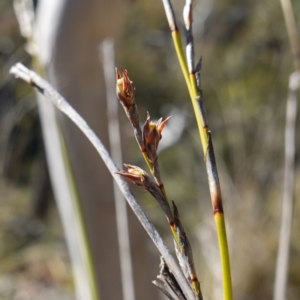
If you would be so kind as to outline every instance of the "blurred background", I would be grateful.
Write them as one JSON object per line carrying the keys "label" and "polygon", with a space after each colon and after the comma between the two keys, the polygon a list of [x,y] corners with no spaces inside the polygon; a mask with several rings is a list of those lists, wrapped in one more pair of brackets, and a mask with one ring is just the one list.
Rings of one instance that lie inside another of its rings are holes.
{"label": "blurred background", "polygon": [[[279,1],[233,1],[200,0],[194,2],[194,35],[197,60],[202,56],[202,84],[209,125],[212,133],[223,195],[231,258],[234,295],[236,300],[272,299],[281,216],[284,162],[284,130],[288,79],[294,68],[288,37]],[[10,66],[19,61],[31,67],[33,62],[28,50],[28,40],[21,36],[12,1],[2,0],[0,6],[0,228],[0,299],[75,299],[74,284],[71,265],[60,216],[54,198],[47,167],[35,92],[29,86],[9,75]],[[146,118],[148,110],[153,119],[173,115],[163,134],[159,158],[163,180],[170,199],[175,199],[192,244],[197,268],[205,299],[222,299],[221,271],[214,223],[203,156],[196,124],[186,87],[178,63],[161,1],[134,0],[110,7],[98,5],[99,14],[108,16],[96,25],[85,28],[89,33],[101,27],[103,32],[101,36],[91,33],[100,44],[105,37],[114,36],[117,66],[126,68],[136,88],[136,99],[142,123]],[[294,216],[288,278],[287,300],[300,299],[300,251],[299,192],[299,160],[296,159],[296,182]],[[155,201],[144,191],[131,187],[148,215],[171,247],[171,237],[164,217]],[[131,128],[121,110],[120,118],[126,162],[146,168],[135,142]],[[151,257],[151,271],[144,266],[142,272],[154,279],[158,272],[159,256],[147,236],[142,236]],[[76,23],[79,15],[84,11],[84,21],[97,14],[97,10],[85,9],[83,3],[68,24]],[[184,35],[181,13],[184,1],[173,1],[180,29]],[[86,219],[92,212],[99,220],[102,210],[93,205],[85,209]],[[292,1],[297,24],[300,29],[300,1]],[[80,80],[82,90],[92,91],[90,84],[93,79]],[[52,77],[51,58],[44,62],[50,81]],[[84,37],[86,31],[73,29],[74,40]],[[134,252],[140,252],[140,239],[131,244],[134,262]],[[83,104],[91,96],[82,92],[78,94]],[[103,68],[95,45],[95,64]],[[90,236],[96,240],[99,230],[94,227]],[[65,140],[72,146],[73,130]],[[146,289],[155,290],[149,279]],[[137,292],[137,299],[146,299],[141,292]],[[59,48],[65,49],[64,41],[61,37]],[[106,275],[97,275],[101,293],[101,278]],[[70,83],[62,80],[62,89]],[[141,226],[133,220],[133,228]],[[105,100],[98,103],[106,108]],[[296,154],[300,146],[298,138]],[[103,295],[102,299],[113,299]],[[83,154],[82,163],[87,158]],[[109,198],[113,208],[113,199]],[[109,173],[102,175],[109,178]],[[72,158],[79,154],[71,154]]]}

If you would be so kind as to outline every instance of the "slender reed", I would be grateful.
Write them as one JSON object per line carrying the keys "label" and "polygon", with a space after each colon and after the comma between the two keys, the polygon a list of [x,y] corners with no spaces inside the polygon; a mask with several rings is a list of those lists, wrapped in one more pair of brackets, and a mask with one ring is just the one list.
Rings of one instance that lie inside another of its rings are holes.
{"label": "slender reed", "polygon": [[282,300],[286,298],[288,275],[290,245],[294,203],[293,205],[295,182],[295,143],[296,129],[297,107],[297,96],[299,89],[300,77],[297,71],[290,76],[288,97],[287,101],[286,116],[285,139],[285,159],[284,180],[282,204],[282,215],[280,233],[276,268],[273,300]]}
{"label": "slender reed", "polygon": [[[76,297],[88,300],[95,300],[99,299],[99,293],[96,280],[96,274],[91,251],[90,242],[87,235],[87,231],[81,205],[70,162],[69,155],[61,129],[59,122],[57,120],[55,109],[51,104],[44,101],[43,95],[37,94],[38,107],[45,146],[47,154],[48,165],[54,194],[64,230],[67,245],[73,270],[74,284]],[[33,3],[31,0],[14,0],[14,9],[19,25],[21,33],[27,40],[27,48],[32,57],[33,65],[41,74],[45,73],[44,67],[36,50],[36,42],[34,34],[35,23]]]}
{"label": "slender reed", "polygon": [[293,56],[294,66],[295,64],[295,69],[299,71],[300,73],[300,44],[299,37],[295,20],[292,5],[290,0],[280,0],[285,21],[286,26],[288,33],[291,49]]}
{"label": "slender reed", "polygon": [[220,185],[218,176],[216,163],[212,143],[211,134],[209,130],[203,103],[203,94],[201,88],[200,72],[201,70],[201,59],[195,69],[194,67],[194,48],[192,30],[192,0],[187,0],[184,9],[184,20],[187,33],[187,61],[185,58],[183,52],[180,34],[176,22],[172,6],[169,0],[162,0],[168,21],[178,59],[187,85],[195,114],[200,135],[208,177],[211,198],[218,237],[222,268],[223,286],[224,299],[229,300],[233,299],[232,291],[231,272],[226,230]]}
{"label": "slender reed", "polygon": [[276,268],[273,300],[279,300],[286,299],[288,276],[289,256],[293,214],[294,206],[293,202],[294,198],[295,182],[295,143],[296,131],[297,107],[300,78],[300,43],[292,6],[290,0],[280,0],[290,43],[294,64],[296,71],[290,76],[289,83],[289,88],[286,107],[285,143],[285,157],[284,180],[282,204],[282,214]]}
{"label": "slender reed", "polygon": [[27,82],[37,89],[42,94],[54,105],[71,119],[85,135],[98,152],[120,189],[124,196],[144,228],[163,257],[168,267],[176,279],[181,288],[183,293],[188,300],[194,300],[195,296],[193,291],[175,260],[161,238],[159,234],[154,227],[131,192],[127,184],[117,173],[119,170],[110,157],[104,146],[100,140],[83,119],[70,105],[53,87],[34,72],[19,63],[11,68],[10,72],[19,78]]}
{"label": "slender reed", "polygon": [[[100,59],[102,60],[103,64],[104,75],[106,88],[106,97],[108,120],[108,128],[111,156],[117,165],[121,166],[123,161],[122,156],[122,150],[120,130],[118,114],[118,104],[115,100],[115,76],[114,72],[115,58],[115,48],[113,39],[107,38],[102,43],[100,47],[101,49]],[[124,300],[135,300],[134,280],[132,268],[132,260],[130,248],[130,238],[128,222],[128,216],[126,204],[124,198],[115,181],[113,181],[114,196],[116,211],[117,234],[118,238],[119,252],[121,275],[123,296]]]}

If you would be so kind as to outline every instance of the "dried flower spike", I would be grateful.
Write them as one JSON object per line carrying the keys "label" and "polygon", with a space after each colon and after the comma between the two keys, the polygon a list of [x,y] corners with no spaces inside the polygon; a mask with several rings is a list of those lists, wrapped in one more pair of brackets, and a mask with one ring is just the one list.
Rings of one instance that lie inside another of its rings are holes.
{"label": "dried flower spike", "polygon": [[126,171],[122,171],[116,172],[118,174],[126,178],[135,184],[142,187],[147,188],[145,182],[146,181],[149,179],[149,175],[142,169],[136,166],[135,166],[128,164],[124,164],[124,166],[128,169],[127,173]]}
{"label": "dried flower spike", "polygon": [[121,70],[121,73],[116,67],[116,93],[119,100],[123,107],[127,117],[129,120],[133,128],[135,137],[142,152],[144,148],[142,136],[142,131],[140,126],[139,117],[137,106],[135,102],[135,89],[132,84],[132,81],[130,81],[127,70]]}
{"label": "dried flower spike", "polygon": [[165,199],[164,195],[160,189],[157,185],[144,170],[136,166],[126,164],[123,165],[128,169],[127,173],[126,171],[122,171],[116,172],[118,174],[126,178],[135,184],[142,187],[148,191],[157,201],[161,207],[166,217],[171,228],[171,229],[174,228],[174,219],[170,208],[168,203]]}
{"label": "dried flower spike", "polygon": [[116,93],[118,98],[126,108],[129,108],[134,102],[134,100],[135,90],[129,77],[126,69],[119,71],[116,67],[116,80],[117,78],[116,87]]}
{"label": "dried flower spike", "polygon": [[156,161],[157,157],[157,150],[160,139],[161,141],[162,135],[162,131],[165,126],[167,122],[172,116],[169,117],[163,121],[161,117],[156,123],[150,121],[150,115],[148,111],[147,114],[147,119],[144,125],[143,130],[143,139],[146,152],[148,159],[153,163]]}

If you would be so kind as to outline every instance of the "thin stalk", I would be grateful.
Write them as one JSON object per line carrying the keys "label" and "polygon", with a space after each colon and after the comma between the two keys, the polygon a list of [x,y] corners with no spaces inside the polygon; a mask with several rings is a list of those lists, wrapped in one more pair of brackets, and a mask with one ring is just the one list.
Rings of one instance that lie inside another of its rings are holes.
{"label": "thin stalk", "polygon": [[[76,184],[68,151],[65,142],[61,125],[57,119],[55,108],[49,103],[47,103],[42,95],[38,93],[37,97],[40,117],[44,141],[47,154],[48,165],[51,179],[58,208],[63,225],[67,242],[68,249],[71,259],[76,290],[77,297],[94,300],[100,299],[99,292],[97,284],[95,267],[92,255],[91,248],[78,190]],[[33,63],[37,69],[42,72],[43,69],[37,57],[33,56]]]}
{"label": "thin stalk", "polygon": [[194,300],[195,298],[193,291],[185,278],[176,262],[157,231],[156,230],[131,192],[127,184],[117,173],[119,170],[110,157],[109,154],[100,140],[84,120],[70,105],[53,87],[34,72],[19,63],[11,68],[10,72],[16,76],[27,82],[37,89],[42,94],[54,105],[71,119],[85,135],[94,147],[101,157],[115,181],[116,181],[121,191],[142,225],[165,260],[167,264],[183,291],[187,299]]}
{"label": "thin stalk", "polygon": [[185,59],[184,52],[182,46],[181,36],[179,30],[177,29],[172,31],[171,32],[172,36],[178,60],[179,60],[180,66],[184,76],[188,89],[189,93],[192,98],[193,95],[193,91],[190,80],[189,75],[188,67]]}
{"label": "thin stalk", "polygon": [[226,229],[222,199],[220,185],[217,170],[213,147],[210,132],[209,137],[207,152],[205,159],[208,177],[209,186],[212,203],[213,210],[217,231],[218,240],[219,244],[219,248],[221,259],[222,270],[223,286],[223,297],[225,300],[229,300],[233,299],[232,289],[231,274],[230,261],[228,249]]}
{"label": "thin stalk", "polygon": [[227,237],[226,230],[225,222],[224,213],[218,212],[214,214],[215,223],[216,223],[218,239],[220,250],[221,259],[222,265],[223,290],[224,295],[224,299],[233,299],[232,289],[231,274],[230,261],[228,251]]}
{"label": "thin stalk", "polygon": [[286,116],[285,139],[285,158],[284,181],[283,191],[281,224],[279,242],[275,276],[274,293],[273,300],[281,300],[286,299],[287,284],[288,280],[289,259],[292,225],[294,201],[295,177],[295,150],[296,146],[295,143],[296,131],[297,109],[297,97],[299,89],[300,73],[296,72],[290,76],[289,89],[289,93],[287,101]]}
{"label": "thin stalk", "polygon": [[[213,208],[215,222],[217,231],[220,255],[221,259],[222,270],[223,286],[223,296],[224,300],[233,300],[232,288],[231,273],[229,252],[227,238],[224,211],[222,203],[222,198],[220,185],[219,181],[218,174],[211,137],[206,120],[202,119],[205,114],[205,111],[200,112],[200,109],[203,108],[203,99],[201,99],[199,93],[197,97],[201,103],[197,106],[197,110],[201,117],[201,124],[206,124],[205,126],[201,126],[202,130],[200,131],[200,135],[203,148],[206,147],[206,151],[204,152],[208,177],[209,186]],[[193,86],[196,86],[195,78],[196,77],[192,76],[194,82]],[[200,124],[197,125],[200,127]]]}
{"label": "thin stalk", "polygon": [[[77,278],[77,285],[85,284],[89,285],[84,287],[89,289],[89,292],[85,291],[84,297],[88,297],[88,294],[90,294],[91,299],[95,300],[100,299],[98,287],[97,288],[96,272],[94,262],[92,255],[90,242],[88,237],[86,225],[83,213],[82,205],[80,201],[79,194],[75,181],[74,175],[69,155],[61,127],[59,123],[57,125],[59,130],[58,132],[61,145],[61,152],[63,159],[65,167],[65,172],[68,179],[68,183],[70,192],[72,197],[73,211],[75,218],[75,223],[77,223],[73,225],[77,230],[81,240],[76,243],[82,247],[80,254],[85,263],[84,268],[87,283],[85,283],[81,277],[81,280]],[[64,215],[64,223],[68,222],[68,225],[65,224],[65,227],[71,226],[71,221],[69,216]],[[73,257],[74,260],[79,257],[77,253],[77,257]],[[68,234],[71,235],[73,234],[67,230]],[[40,99],[40,105],[43,100],[44,99]],[[74,252],[74,248],[73,250],[69,250],[70,252]],[[62,211],[62,205],[59,205]],[[50,126],[48,122],[46,126]],[[64,198],[64,202],[68,199]],[[56,154],[56,160],[57,158],[57,152]],[[61,213],[62,215],[67,213]],[[71,239],[69,236],[67,239]],[[73,241],[73,246],[75,245]]]}
{"label": "thin stalk", "polygon": [[225,220],[222,202],[222,198],[218,174],[210,132],[206,120],[202,118],[206,113],[200,109],[204,109],[203,100],[200,96],[196,83],[195,74],[190,74],[194,97],[192,100],[193,104],[198,98],[198,104],[192,106],[196,107],[196,112],[200,115],[201,123],[199,123],[197,119],[200,136],[203,149],[207,149],[204,152],[209,185],[214,214],[214,216],[217,232],[222,269],[223,287],[223,296],[224,300],[233,300],[232,288],[231,273],[229,252],[227,238]]}
{"label": "thin stalk", "polygon": [[[171,4],[169,0],[162,0],[165,9],[171,32],[176,52],[188,89],[196,118],[205,159],[210,191],[218,237],[220,255],[221,259],[223,283],[223,294],[224,300],[233,300],[229,252],[227,239],[223,208],[222,203],[222,197],[212,143],[206,119],[204,118],[205,114],[202,95],[201,87],[197,85],[196,78],[194,73],[193,66],[189,69],[185,58],[183,52],[180,34],[176,22],[174,13]],[[190,19],[184,22],[192,24],[191,11],[186,15]],[[188,60],[193,61],[193,45],[192,50]]]}
{"label": "thin stalk", "polygon": [[[108,120],[108,127],[111,156],[118,166],[121,166],[123,162],[120,130],[118,114],[118,104],[115,100],[115,82],[114,65],[115,61],[114,52],[114,40],[107,38],[101,44],[103,66],[106,89],[106,97]],[[128,223],[128,216],[126,202],[115,181],[113,183],[114,197],[116,213],[117,233],[118,239],[120,264],[122,284],[123,300],[135,300],[134,280],[132,268],[132,261],[130,247],[130,237]]]}
{"label": "thin stalk", "polygon": [[145,151],[141,151],[141,152],[148,167],[157,184],[165,198],[165,199],[168,203],[168,199],[167,195],[163,182],[162,182],[160,177],[159,166],[158,161],[157,161],[154,163],[151,162],[148,157],[146,152]]}
{"label": "thin stalk", "polygon": [[141,152],[148,167],[152,175],[154,172],[154,168],[152,162],[148,159],[147,154],[145,151],[141,151]]}
{"label": "thin stalk", "polygon": [[180,34],[178,30],[171,32],[176,52],[181,68],[183,74],[187,85],[192,104],[195,115],[202,144],[204,154],[207,148],[207,139],[208,141],[207,134],[202,125],[202,118],[198,107],[197,98],[197,93],[198,93],[195,89],[194,84],[194,80],[191,80],[187,65],[182,47],[181,38]]}
{"label": "thin stalk", "polygon": [[208,143],[208,127],[207,123],[205,119],[203,119],[204,112],[201,112],[201,105],[203,108],[203,100],[199,94],[198,89],[196,83],[195,74],[191,73],[190,75],[190,79],[191,83],[193,96],[192,101],[193,107],[196,117],[199,131],[200,135],[200,139],[202,144],[204,155],[205,155],[207,149]]}
{"label": "thin stalk", "polygon": [[273,300],[281,300],[286,299],[288,276],[290,245],[292,227],[293,207],[295,184],[295,148],[297,109],[297,96],[299,92],[300,70],[300,43],[293,11],[292,5],[290,0],[280,0],[288,34],[296,72],[291,75],[289,81],[289,91],[287,100],[286,111],[285,140],[285,159],[284,180],[282,204],[282,214],[278,250],[275,277],[274,291]]}
{"label": "thin stalk", "polygon": [[67,245],[73,268],[76,295],[79,299],[83,297],[85,299],[95,300],[100,299],[99,297],[95,274],[95,270],[89,242],[78,193],[75,183],[68,155],[60,127],[56,119],[56,114],[55,109],[50,103],[46,102],[43,96],[38,93],[38,105],[48,162],[49,169],[59,212],[61,217],[67,243]]}
{"label": "thin stalk", "polygon": [[[82,212],[79,196],[73,176],[68,154],[60,126],[56,118],[56,113],[53,106],[45,102],[42,95],[38,95],[37,100],[46,152],[51,181],[53,188],[65,235],[73,269],[76,296],[80,299],[95,300],[99,299],[98,289],[96,279],[95,270],[85,223]],[[32,0],[14,0],[14,9],[18,20],[21,33],[27,40],[27,44],[33,49],[32,45],[35,45],[34,32],[34,12]],[[31,52],[34,67],[41,73],[44,73],[44,69],[36,52]]]}
{"label": "thin stalk", "polygon": [[286,26],[288,33],[291,49],[292,51],[295,68],[297,70],[300,72],[300,46],[299,37],[295,20],[292,5],[290,0],[280,0],[284,16]]}

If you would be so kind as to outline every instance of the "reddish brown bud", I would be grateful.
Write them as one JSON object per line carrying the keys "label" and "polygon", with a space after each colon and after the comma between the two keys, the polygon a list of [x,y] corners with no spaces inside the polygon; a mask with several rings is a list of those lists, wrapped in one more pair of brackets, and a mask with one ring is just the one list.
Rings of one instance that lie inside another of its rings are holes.
{"label": "reddish brown bud", "polygon": [[135,90],[129,77],[126,69],[120,71],[116,69],[116,91],[118,99],[120,100],[125,107],[129,108],[134,102],[134,98]]}
{"label": "reddish brown bud", "polygon": [[145,189],[157,200],[165,214],[170,224],[175,222],[174,221],[173,216],[168,203],[165,198],[160,189],[157,185],[144,170],[136,166],[126,164],[123,165],[128,169],[127,173],[126,171],[122,171],[116,172],[118,174],[133,182],[135,184],[144,188]]}
{"label": "reddish brown bud", "polygon": [[147,187],[147,183],[146,185],[145,182],[149,181],[149,175],[142,169],[136,166],[125,164],[123,165],[128,169],[127,173],[126,171],[120,171],[116,173],[126,178],[131,181],[135,184],[139,186],[141,186],[145,188]]}
{"label": "reddish brown bud", "polygon": [[147,119],[144,125],[143,130],[143,139],[147,154],[148,158],[153,162],[155,161],[157,156],[156,151],[158,147],[159,141],[161,140],[162,136],[162,131],[165,126],[167,122],[172,116],[168,117],[166,120],[162,121],[162,118],[159,119],[156,124],[150,121],[150,115],[148,111],[147,113]]}

